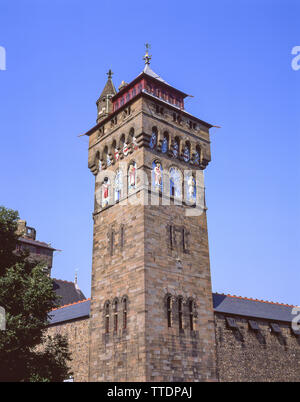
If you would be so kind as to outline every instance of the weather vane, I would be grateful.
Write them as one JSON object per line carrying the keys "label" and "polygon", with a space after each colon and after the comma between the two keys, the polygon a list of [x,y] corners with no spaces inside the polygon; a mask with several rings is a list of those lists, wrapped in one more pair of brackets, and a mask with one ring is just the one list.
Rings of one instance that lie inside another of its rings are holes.
{"label": "weather vane", "polygon": [[114,74],[110,68],[109,70],[106,74],[108,75],[108,79],[111,79],[113,74]]}
{"label": "weather vane", "polygon": [[152,56],[150,55],[149,54],[149,49],[151,48],[150,44],[146,43],[145,45],[146,49],[146,53],[144,57],[142,58],[145,60],[145,64],[150,64],[150,61]]}

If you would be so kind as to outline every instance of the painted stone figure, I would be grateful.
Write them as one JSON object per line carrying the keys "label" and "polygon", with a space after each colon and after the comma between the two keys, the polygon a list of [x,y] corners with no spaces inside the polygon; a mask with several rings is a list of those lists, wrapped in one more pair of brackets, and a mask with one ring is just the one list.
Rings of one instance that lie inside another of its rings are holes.
{"label": "painted stone figure", "polygon": [[173,144],[173,150],[172,148],[173,157],[177,158],[178,156],[179,150],[179,146],[177,141],[175,140]]}
{"label": "painted stone figure", "polygon": [[119,155],[120,157],[118,149],[116,147],[115,150],[114,156],[116,161],[120,160],[119,159]]}
{"label": "painted stone figure", "polygon": [[107,163],[106,161],[108,167],[109,166],[111,165],[111,159],[108,153],[106,159]]}
{"label": "painted stone figure", "polygon": [[187,180],[187,198],[189,202],[195,202],[196,200],[196,182],[193,176],[191,175],[190,175]]}
{"label": "painted stone figure", "polygon": [[196,151],[194,155],[194,165],[199,165],[200,163],[200,156],[198,151]]}
{"label": "painted stone figure", "polygon": [[103,182],[102,187],[102,207],[106,207],[109,203],[109,196],[110,182],[108,178],[106,177]]}
{"label": "painted stone figure", "polygon": [[152,165],[152,183],[153,187],[157,190],[162,190],[162,170],[161,163],[158,161],[154,161]]}
{"label": "painted stone figure", "polygon": [[138,146],[137,141],[135,137],[133,137],[132,142],[133,149],[136,150],[138,149]]}
{"label": "painted stone figure", "polygon": [[157,135],[155,131],[153,131],[151,137],[149,145],[151,149],[154,149],[156,145],[157,141]]}
{"label": "painted stone figure", "polygon": [[188,146],[186,145],[184,149],[183,156],[183,158],[185,162],[189,162],[190,158],[190,151]]}
{"label": "painted stone figure", "polygon": [[100,159],[99,158],[98,167],[98,171],[101,171],[102,169],[102,163]]}
{"label": "painted stone figure", "polygon": [[121,169],[116,172],[115,181],[114,179],[115,195],[115,202],[120,201],[121,195],[122,197],[123,181],[123,177]]}
{"label": "painted stone figure", "polygon": [[126,142],[125,142],[123,146],[123,152],[124,156],[127,156],[129,152],[129,148]]}
{"label": "painted stone figure", "polygon": [[136,188],[137,169],[137,166],[135,162],[130,164],[128,174],[128,186],[129,190]]}
{"label": "painted stone figure", "polygon": [[162,143],[162,147],[161,149],[162,153],[166,153],[168,149],[168,140],[166,136],[165,136]]}
{"label": "painted stone figure", "polygon": [[181,197],[182,191],[182,177],[181,173],[179,169],[175,167],[172,167],[170,170],[169,175],[170,173],[170,196]]}

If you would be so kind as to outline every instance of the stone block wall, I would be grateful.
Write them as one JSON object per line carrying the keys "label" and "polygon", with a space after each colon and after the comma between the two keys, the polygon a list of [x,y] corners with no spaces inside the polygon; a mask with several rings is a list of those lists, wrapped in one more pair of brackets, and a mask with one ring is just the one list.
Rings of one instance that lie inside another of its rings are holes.
{"label": "stone block wall", "polygon": [[73,371],[74,375],[73,377],[75,382],[84,382],[88,381],[89,353],[89,321],[88,317],[86,318],[80,319],[62,323],[51,326],[48,329],[48,334],[52,336],[58,333],[62,335],[66,335],[68,339],[69,345],[69,349],[71,353],[72,357],[72,361],[70,363],[70,369]]}
{"label": "stone block wall", "polygon": [[217,364],[219,381],[248,382],[257,381],[262,382],[300,381],[300,338],[292,334],[290,324],[278,322],[282,332],[280,336],[270,331],[270,324],[267,320],[255,319],[259,325],[260,331],[258,332],[249,329],[248,319],[241,317],[236,317],[237,329],[228,328],[224,315],[217,313],[215,316],[215,322],[217,353]]}

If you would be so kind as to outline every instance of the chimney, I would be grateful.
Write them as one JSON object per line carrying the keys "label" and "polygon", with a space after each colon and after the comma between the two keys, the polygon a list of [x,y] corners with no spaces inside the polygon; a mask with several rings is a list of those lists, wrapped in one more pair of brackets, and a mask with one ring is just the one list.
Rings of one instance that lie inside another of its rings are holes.
{"label": "chimney", "polygon": [[26,222],[27,221],[19,219],[21,220],[18,220],[17,225],[17,229],[16,234],[21,237],[24,237],[26,233]]}

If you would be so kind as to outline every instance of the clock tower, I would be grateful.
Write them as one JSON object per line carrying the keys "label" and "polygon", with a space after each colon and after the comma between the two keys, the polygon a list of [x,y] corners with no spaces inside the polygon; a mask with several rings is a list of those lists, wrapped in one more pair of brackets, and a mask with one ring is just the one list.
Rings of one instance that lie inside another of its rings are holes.
{"label": "clock tower", "polygon": [[112,82],[112,72],[108,72],[108,80],[98,102],[98,113],[97,124],[85,134],[89,137],[88,165],[95,178],[95,189],[91,305],[90,320],[89,381],[216,381],[215,339],[205,202],[204,195],[203,172],[210,160],[210,144],[209,129],[213,126],[185,111],[184,100],[188,95],[169,84],[150,68],[150,56],[147,48],[144,70],[128,84],[124,82],[117,93]]}

